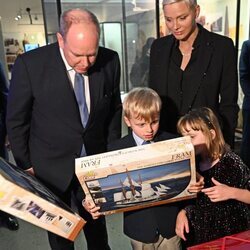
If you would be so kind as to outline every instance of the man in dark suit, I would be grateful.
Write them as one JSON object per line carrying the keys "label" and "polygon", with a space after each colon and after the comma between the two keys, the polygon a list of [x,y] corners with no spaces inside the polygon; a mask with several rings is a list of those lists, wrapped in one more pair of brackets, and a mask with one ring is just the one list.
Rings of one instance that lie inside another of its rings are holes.
{"label": "man in dark suit", "polygon": [[250,168],[250,40],[248,40],[243,42],[240,56],[239,69],[240,79],[240,83],[244,96],[242,108],[243,124],[243,128],[242,141],[240,154],[242,159],[246,165]]}
{"label": "man in dark suit", "polygon": [[165,131],[176,132],[176,125],[179,117],[187,113],[193,108],[197,108],[205,106],[211,108],[216,114],[220,122],[225,140],[232,148],[234,144],[234,134],[237,123],[238,110],[239,110],[237,103],[238,94],[237,63],[235,49],[231,39],[208,31],[200,25],[196,23],[196,18],[199,16],[200,8],[196,1],[192,0],[183,1],[163,0],[163,7],[166,24],[172,35],[156,39],[151,48],[150,60],[149,87],[153,88],[161,97],[163,103],[160,128]]}
{"label": "man in dark suit", "polygon": [[[95,15],[87,10],[73,9],[63,13],[61,18],[60,31],[57,35],[58,43],[48,45],[26,53],[18,57],[14,65],[10,87],[7,114],[7,127],[11,146],[17,165],[34,175],[44,183],[66,203],[70,204],[73,192],[79,213],[87,222],[84,231],[88,245],[88,249],[99,250],[109,249],[104,216],[96,221],[82,208],[82,201],[85,196],[75,175],[74,159],[80,157],[100,153],[106,151],[106,145],[110,141],[121,137],[121,104],[119,84],[120,78],[120,66],[118,54],[113,51],[99,46],[100,29],[98,21]],[[49,239],[52,249],[74,249],[73,243],[67,240],[49,233]],[[81,86],[81,90],[76,90],[76,86]]]}
{"label": "man in dark suit", "polygon": [[[167,205],[163,205],[124,213],[124,232],[131,240],[133,250],[154,249],[179,250],[181,248],[180,239],[175,233],[175,223],[179,208],[176,204],[169,204]],[[130,127],[132,131],[126,136],[109,144],[108,147],[109,151],[114,150],[122,149],[130,147],[139,146],[146,143],[151,143],[174,138],[177,136],[166,132],[158,131],[161,105],[161,100],[157,93],[151,89],[147,88],[133,88],[125,98],[123,103],[124,119],[128,127]]]}
{"label": "man in dark suit", "polygon": [[[7,155],[6,148],[5,142],[6,144],[6,125],[5,123],[6,113],[7,97],[8,93],[7,80],[5,76],[2,64],[0,63],[0,157],[6,159]],[[11,230],[18,230],[19,226],[19,224],[17,220],[14,216],[10,215],[9,214],[2,211],[0,211],[0,226],[4,226]]]}

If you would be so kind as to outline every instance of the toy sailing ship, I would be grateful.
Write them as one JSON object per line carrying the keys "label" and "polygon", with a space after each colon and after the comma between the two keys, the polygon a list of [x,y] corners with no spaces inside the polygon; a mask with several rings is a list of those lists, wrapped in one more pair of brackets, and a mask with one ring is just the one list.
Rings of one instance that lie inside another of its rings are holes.
{"label": "toy sailing ship", "polygon": [[[162,184],[159,184],[159,186],[155,186],[156,190],[152,187],[150,183],[143,183],[140,174],[139,177],[139,181],[137,182],[131,178],[129,171],[126,169],[127,176],[123,183],[120,179],[120,182],[122,190],[121,192],[114,193],[113,199],[117,206],[118,205],[133,204],[135,203],[147,201],[157,199],[163,196],[166,196],[168,191],[170,188]],[[127,186],[128,190],[126,188]]]}

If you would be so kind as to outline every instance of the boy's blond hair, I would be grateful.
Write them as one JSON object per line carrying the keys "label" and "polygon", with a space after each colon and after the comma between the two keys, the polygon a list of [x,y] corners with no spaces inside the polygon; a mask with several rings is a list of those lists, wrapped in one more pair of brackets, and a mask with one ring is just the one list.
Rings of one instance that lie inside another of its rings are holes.
{"label": "boy's blond hair", "polygon": [[[187,114],[180,118],[177,124],[177,129],[179,133],[183,134],[184,132],[188,132],[187,128],[187,124],[194,130],[199,131],[197,130],[201,130],[204,134],[206,138],[206,145],[208,152],[208,157],[212,159],[213,160],[220,158],[225,152],[229,150],[229,146],[225,143],[223,135],[217,118],[214,113],[211,109],[206,107],[202,107],[202,108],[192,110]],[[210,131],[212,128],[215,132],[215,138],[213,138],[211,133]]]}
{"label": "boy's blond hair", "polygon": [[123,106],[124,116],[129,119],[133,116],[132,115],[136,118],[143,119],[148,122],[152,121],[155,117],[160,115],[161,105],[161,100],[158,94],[153,90],[149,88],[145,87],[138,87],[133,89],[128,93],[123,102]]}

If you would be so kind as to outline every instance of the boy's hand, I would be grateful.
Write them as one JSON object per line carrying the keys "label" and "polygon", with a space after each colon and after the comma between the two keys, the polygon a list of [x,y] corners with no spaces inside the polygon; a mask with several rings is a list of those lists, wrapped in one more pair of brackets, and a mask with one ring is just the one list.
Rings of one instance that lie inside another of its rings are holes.
{"label": "boy's hand", "polygon": [[197,182],[193,184],[190,184],[189,188],[188,189],[189,192],[192,193],[197,193],[201,191],[203,189],[204,185],[204,177],[197,173],[196,174],[196,178]]}
{"label": "boy's hand", "polygon": [[99,218],[101,215],[100,211],[99,213],[100,207],[94,206],[96,205],[87,200],[83,200],[82,203],[83,206],[87,212],[89,212],[94,220]]}

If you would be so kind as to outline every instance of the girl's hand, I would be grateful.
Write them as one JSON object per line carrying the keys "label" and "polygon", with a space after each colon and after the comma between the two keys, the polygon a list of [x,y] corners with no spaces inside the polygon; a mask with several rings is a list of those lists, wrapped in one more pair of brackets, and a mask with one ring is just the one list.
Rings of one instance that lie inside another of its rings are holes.
{"label": "girl's hand", "polygon": [[185,233],[189,233],[189,227],[188,220],[186,215],[186,211],[185,210],[181,210],[178,214],[177,216],[176,223],[176,227],[175,231],[177,235],[185,241],[186,241],[185,234]]}
{"label": "girl's hand", "polygon": [[212,181],[215,185],[215,186],[208,188],[202,189],[202,192],[206,194],[210,199],[213,202],[225,201],[226,200],[231,199],[231,187],[226,185],[219,182],[213,178],[212,177]]}
{"label": "girl's hand", "polygon": [[197,182],[193,184],[190,184],[189,188],[188,189],[189,192],[192,193],[197,193],[201,191],[203,189],[204,185],[204,177],[197,173],[196,174],[196,178]]}

